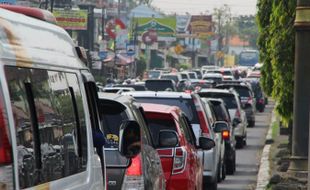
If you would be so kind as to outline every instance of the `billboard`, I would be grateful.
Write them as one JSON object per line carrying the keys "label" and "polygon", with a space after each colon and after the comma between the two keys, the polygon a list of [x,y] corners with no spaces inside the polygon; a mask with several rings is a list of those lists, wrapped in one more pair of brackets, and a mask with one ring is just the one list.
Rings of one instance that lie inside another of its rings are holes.
{"label": "billboard", "polygon": [[67,30],[87,30],[87,18],[88,14],[87,10],[59,10],[55,9],[53,12],[54,16],[56,17],[57,23],[58,25]]}
{"label": "billboard", "polygon": [[176,18],[174,17],[168,17],[164,18],[136,18],[135,21],[137,23],[136,32],[140,38],[141,40],[141,36],[145,33],[151,30],[156,31],[157,35],[157,40],[160,41],[175,41],[176,39]]}
{"label": "billboard", "polygon": [[204,39],[213,34],[213,29],[212,16],[210,15],[193,15],[191,18],[190,23],[188,27],[188,31],[190,31],[192,35],[193,34],[197,35],[199,38]]}

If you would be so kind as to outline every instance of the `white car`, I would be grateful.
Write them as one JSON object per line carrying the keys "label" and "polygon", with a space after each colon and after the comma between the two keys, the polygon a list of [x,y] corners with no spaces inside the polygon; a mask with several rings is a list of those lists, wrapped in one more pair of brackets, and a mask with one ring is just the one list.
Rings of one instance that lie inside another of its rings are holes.
{"label": "white car", "polygon": [[233,123],[235,137],[236,139],[236,145],[238,148],[242,148],[246,144],[247,136],[247,128],[248,124],[246,115],[245,111],[241,108],[241,104],[239,96],[236,91],[232,90],[220,89],[203,89],[198,93],[201,97],[212,98],[222,98],[225,103],[228,110]]}

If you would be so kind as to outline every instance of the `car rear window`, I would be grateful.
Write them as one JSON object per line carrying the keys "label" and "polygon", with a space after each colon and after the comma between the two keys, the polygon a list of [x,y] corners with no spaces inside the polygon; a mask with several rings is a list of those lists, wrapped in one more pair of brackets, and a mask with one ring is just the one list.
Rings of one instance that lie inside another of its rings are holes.
{"label": "car rear window", "polygon": [[148,89],[146,90],[155,91],[174,91],[174,87],[175,88],[172,81],[168,80],[152,80],[150,81],[146,81],[145,83],[145,87]]}
{"label": "car rear window", "polygon": [[191,79],[196,79],[196,77],[194,73],[189,73],[190,80]]}
{"label": "car rear window", "polygon": [[166,119],[161,119],[157,117],[155,118],[153,117],[151,118],[147,116],[146,115],[147,119],[149,128],[153,139],[156,146],[157,147],[158,147],[159,137],[159,132],[162,130],[171,130],[176,131],[176,128],[174,120],[171,118],[172,119],[164,118]]}
{"label": "car rear window", "polygon": [[228,109],[236,109],[238,108],[238,104],[237,103],[234,95],[233,94],[221,93],[208,92],[206,93],[200,93],[198,94],[202,97],[217,98],[221,98],[225,103]]}
{"label": "car rear window", "polygon": [[178,106],[186,115],[192,124],[199,124],[198,116],[194,103],[192,99],[171,98],[161,98],[143,97],[135,97],[135,99],[139,102],[148,103],[161,104],[174,106]]}
{"label": "car rear window", "polygon": [[104,128],[104,132],[106,136],[106,141],[105,148],[118,148],[119,138],[119,133],[120,127],[122,123],[124,120],[128,120],[128,117],[125,111],[124,111],[119,114],[103,114],[101,115],[101,119],[102,127]]}
{"label": "car rear window", "polygon": [[227,116],[220,103],[211,101],[211,102],[213,106],[217,122],[218,121],[227,121],[228,117],[227,119]]}
{"label": "car rear window", "polygon": [[223,89],[227,89],[234,88],[236,90],[240,97],[249,97],[251,96],[250,91],[250,89],[244,86],[228,85],[220,85],[222,86],[218,86],[215,88]]}

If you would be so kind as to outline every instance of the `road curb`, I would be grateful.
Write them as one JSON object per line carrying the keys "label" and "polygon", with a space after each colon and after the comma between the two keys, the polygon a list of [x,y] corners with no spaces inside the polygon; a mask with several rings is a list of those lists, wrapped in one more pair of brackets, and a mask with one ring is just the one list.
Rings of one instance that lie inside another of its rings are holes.
{"label": "road curb", "polygon": [[265,190],[269,182],[271,176],[270,173],[270,166],[269,157],[270,153],[271,145],[274,141],[272,137],[272,128],[273,124],[276,120],[276,117],[274,111],[272,111],[271,120],[268,131],[266,136],[265,145],[263,149],[263,150],[260,162],[260,166],[259,168],[257,181],[256,190]]}

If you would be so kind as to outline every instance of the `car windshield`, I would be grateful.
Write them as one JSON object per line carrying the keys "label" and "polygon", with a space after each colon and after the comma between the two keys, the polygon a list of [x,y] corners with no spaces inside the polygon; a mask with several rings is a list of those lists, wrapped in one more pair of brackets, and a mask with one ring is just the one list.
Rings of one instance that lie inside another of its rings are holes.
{"label": "car windshield", "polygon": [[215,88],[226,89],[234,88],[236,90],[240,97],[249,97],[251,96],[250,91],[247,87],[243,86],[229,85],[222,85],[218,86]]}
{"label": "car windshield", "polygon": [[135,97],[139,103],[140,102],[147,103],[162,104],[166,105],[177,106],[185,113],[192,124],[199,124],[199,122],[197,112],[194,103],[192,99],[173,98],[161,98],[143,97]]}
{"label": "car windshield", "polygon": [[217,83],[221,83],[222,82],[222,78],[214,77],[205,77],[202,79],[207,80],[211,80]]}
{"label": "car windshield", "polygon": [[174,86],[173,81],[169,80],[149,80],[145,82],[145,87],[148,89],[146,90],[153,91],[174,91]]}
{"label": "car windshield", "polygon": [[221,98],[225,103],[227,108],[230,109],[236,109],[238,108],[238,104],[237,103],[234,95],[232,94],[224,93],[220,93],[208,92],[206,93],[200,93],[198,94],[202,97],[215,98]]}
{"label": "car windshield", "polygon": [[148,125],[153,139],[155,143],[156,147],[158,147],[159,143],[159,132],[162,130],[171,130],[176,131],[176,127],[174,122],[171,117],[171,119],[166,118],[164,119],[160,119],[157,117],[155,118],[146,116],[147,118]]}

